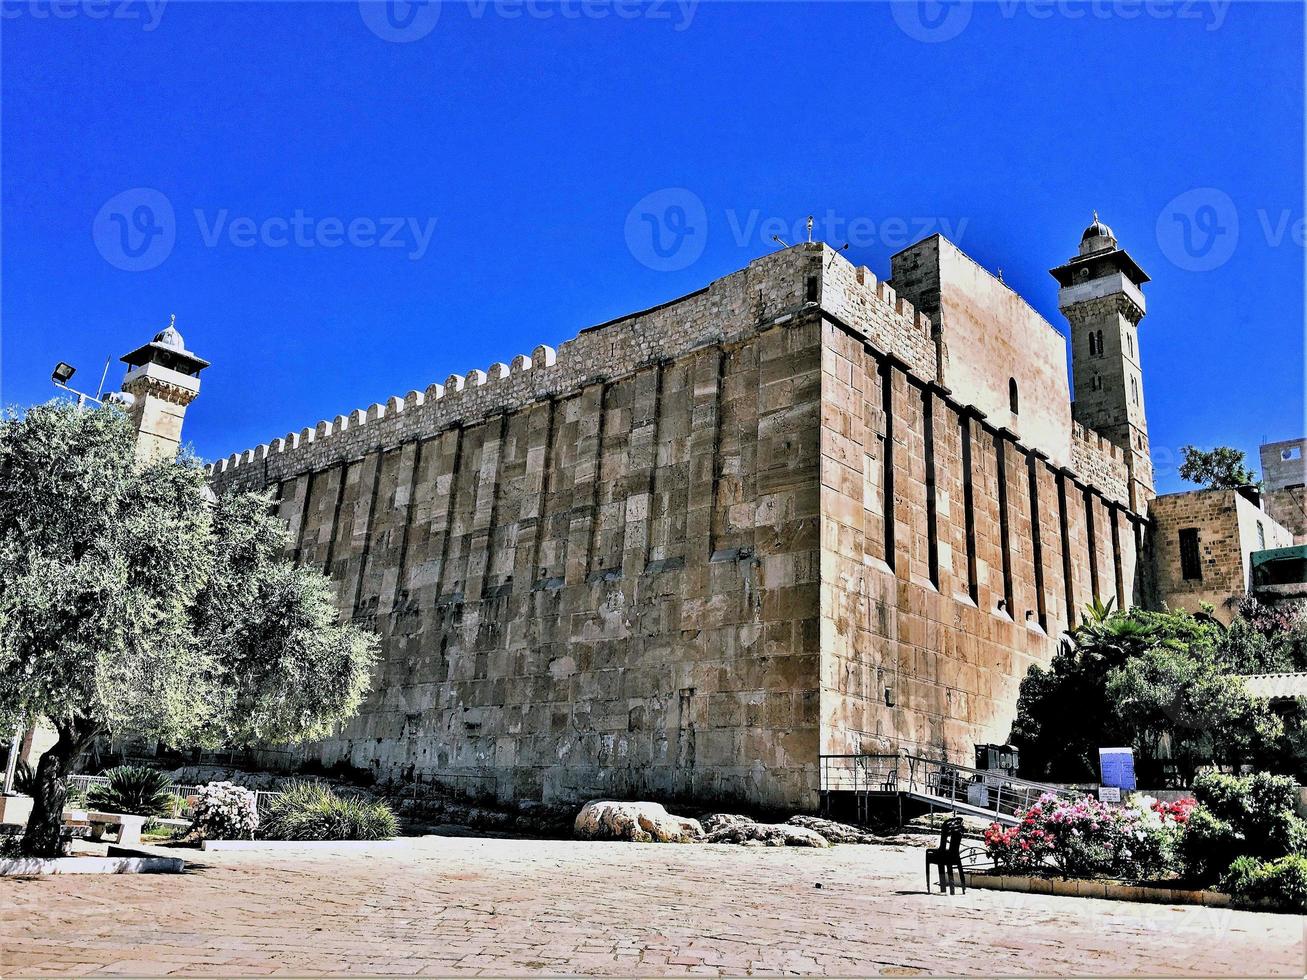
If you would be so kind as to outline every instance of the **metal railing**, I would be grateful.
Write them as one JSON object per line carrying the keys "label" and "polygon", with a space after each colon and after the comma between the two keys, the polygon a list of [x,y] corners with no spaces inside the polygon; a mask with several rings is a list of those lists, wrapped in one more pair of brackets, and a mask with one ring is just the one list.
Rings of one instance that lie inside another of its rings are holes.
{"label": "metal railing", "polygon": [[848,792],[854,794],[859,818],[865,820],[869,796],[905,793],[933,801],[962,804],[974,809],[990,812],[999,822],[1012,823],[1017,815],[1046,794],[1073,801],[1084,794],[988,770],[980,770],[938,759],[901,753],[897,754],[834,754],[821,756],[821,792],[827,801],[831,792]]}
{"label": "metal railing", "polygon": [[[202,787],[197,785],[171,784],[166,789],[173,799],[172,818],[188,818],[194,816],[194,799],[200,792]],[[110,783],[109,777],[83,774],[77,774],[67,777],[67,783],[70,793],[86,796],[94,786],[106,786]],[[256,790],[255,794],[257,811],[261,814],[266,814],[274,800],[283,794],[277,791]]]}

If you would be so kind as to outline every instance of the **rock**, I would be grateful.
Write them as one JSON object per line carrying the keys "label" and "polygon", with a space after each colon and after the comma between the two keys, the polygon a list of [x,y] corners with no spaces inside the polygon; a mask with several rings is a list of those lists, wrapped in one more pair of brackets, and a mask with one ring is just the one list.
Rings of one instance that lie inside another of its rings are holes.
{"label": "rock", "polygon": [[704,831],[698,821],[669,814],[662,805],[649,802],[630,802],[595,800],[586,803],[576,818],[573,829],[575,836],[581,839],[622,840],[642,842],[689,842],[699,839]]}
{"label": "rock", "polygon": [[787,824],[815,831],[831,843],[882,843],[884,839],[862,828],[812,816],[798,815],[788,819]]}
{"label": "rock", "polygon": [[716,813],[704,817],[701,822],[704,832],[709,834],[727,827],[737,827],[755,823],[752,818],[738,814]]}
{"label": "rock", "polygon": [[725,814],[714,814],[704,819],[704,828],[710,828],[703,840],[708,843],[728,843],[749,846],[792,846],[825,847],[830,843],[822,834],[808,828],[791,824],[775,824],[759,823],[741,815]]}

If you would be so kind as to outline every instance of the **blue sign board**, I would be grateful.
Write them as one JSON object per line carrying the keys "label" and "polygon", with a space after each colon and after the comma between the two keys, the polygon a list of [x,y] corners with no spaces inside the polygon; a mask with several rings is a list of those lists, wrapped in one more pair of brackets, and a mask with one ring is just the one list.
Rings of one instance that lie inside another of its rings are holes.
{"label": "blue sign board", "polygon": [[1127,747],[1099,748],[1101,779],[1102,786],[1117,787],[1123,790],[1134,790],[1136,786],[1133,752],[1132,748]]}

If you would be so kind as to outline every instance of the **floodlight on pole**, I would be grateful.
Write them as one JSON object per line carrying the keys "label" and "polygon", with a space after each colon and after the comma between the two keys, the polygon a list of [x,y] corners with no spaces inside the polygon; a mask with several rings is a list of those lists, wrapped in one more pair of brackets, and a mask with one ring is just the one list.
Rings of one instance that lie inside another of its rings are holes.
{"label": "floodlight on pole", "polygon": [[[51,377],[52,383],[57,387],[77,396],[78,409],[84,409],[88,401],[98,405],[102,405],[110,401],[116,401],[118,399],[94,397],[70,387],[68,383],[76,372],[76,368],[66,362],[60,361],[54,367]],[[100,385],[103,389],[103,378]],[[129,403],[123,407],[130,407]]]}

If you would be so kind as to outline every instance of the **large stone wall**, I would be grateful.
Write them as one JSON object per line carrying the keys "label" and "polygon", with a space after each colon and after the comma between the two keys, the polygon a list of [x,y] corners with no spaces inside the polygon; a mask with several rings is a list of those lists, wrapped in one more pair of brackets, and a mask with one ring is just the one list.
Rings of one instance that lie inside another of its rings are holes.
{"label": "large stone wall", "polygon": [[821,752],[896,746],[970,759],[972,741],[1003,740],[1024,668],[1050,657],[1058,631],[1090,595],[1132,597],[1138,523],[1116,502],[955,398],[937,380],[948,358],[926,318],[870,274],[819,244],[776,252],[686,298],[585,331],[558,349],[467,374],[231,457],[211,469],[215,489],[273,487],[298,560],[325,569],[337,585],[340,613],[380,632],[384,652],[374,688],[361,714],[314,750],[323,758],[500,799],[574,800],[595,795],[686,797],[778,806],[815,805]]}
{"label": "large stone wall", "polygon": [[[1071,400],[1068,379],[1065,337],[1044,320],[1019,294],[940,235],[934,235],[892,256],[892,283],[898,292],[929,316],[949,356],[936,376],[959,401],[976,406],[995,423],[1016,432],[1024,443],[1038,449],[1059,465],[1070,465]],[[1018,412],[1011,412],[1012,385],[1016,390]]]}
{"label": "large stone wall", "polygon": [[975,743],[1006,741],[1021,679],[1032,664],[1048,665],[1060,634],[1093,596],[1129,607],[1137,593],[1136,566],[1142,523],[1119,503],[1030,448],[943,388],[840,324],[829,321],[823,326],[822,478],[822,751],[830,754],[906,750],[969,761]]}

